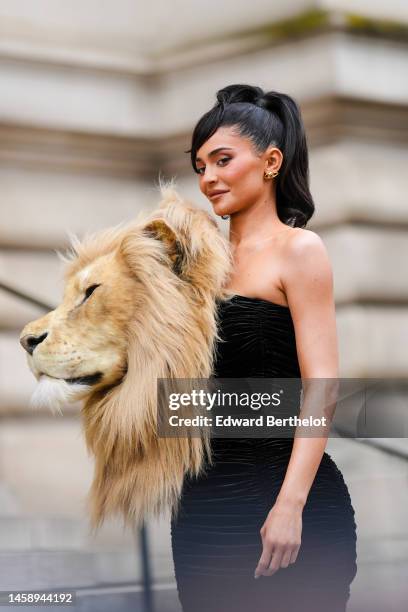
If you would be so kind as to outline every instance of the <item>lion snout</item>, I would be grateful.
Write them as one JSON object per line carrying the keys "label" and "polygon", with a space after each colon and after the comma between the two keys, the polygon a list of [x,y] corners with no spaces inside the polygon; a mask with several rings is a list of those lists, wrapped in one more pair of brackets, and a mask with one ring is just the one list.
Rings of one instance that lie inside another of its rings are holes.
{"label": "lion snout", "polygon": [[42,343],[48,336],[48,331],[39,335],[27,334],[20,338],[20,343],[25,350],[31,355],[32,355],[36,346]]}

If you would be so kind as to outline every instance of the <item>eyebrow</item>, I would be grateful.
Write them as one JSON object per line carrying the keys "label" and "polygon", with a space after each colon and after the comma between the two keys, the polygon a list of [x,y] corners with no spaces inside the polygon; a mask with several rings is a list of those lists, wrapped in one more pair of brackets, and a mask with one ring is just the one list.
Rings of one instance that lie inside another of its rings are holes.
{"label": "eyebrow", "polygon": [[[218,147],[209,153],[208,156],[210,158],[212,157],[222,150],[234,150],[230,147]],[[201,158],[197,157],[196,158],[196,164],[198,161],[202,161]]]}

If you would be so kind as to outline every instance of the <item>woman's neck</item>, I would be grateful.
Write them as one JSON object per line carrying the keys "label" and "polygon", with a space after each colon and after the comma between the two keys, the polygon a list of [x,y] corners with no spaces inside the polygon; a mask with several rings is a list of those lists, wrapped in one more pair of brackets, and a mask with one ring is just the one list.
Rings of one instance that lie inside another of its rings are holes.
{"label": "woman's neck", "polygon": [[260,242],[272,239],[280,233],[288,229],[288,226],[279,219],[276,210],[276,202],[270,200],[255,204],[245,209],[232,214],[230,218],[229,236],[230,244],[235,248],[245,248],[254,246],[260,244]]}

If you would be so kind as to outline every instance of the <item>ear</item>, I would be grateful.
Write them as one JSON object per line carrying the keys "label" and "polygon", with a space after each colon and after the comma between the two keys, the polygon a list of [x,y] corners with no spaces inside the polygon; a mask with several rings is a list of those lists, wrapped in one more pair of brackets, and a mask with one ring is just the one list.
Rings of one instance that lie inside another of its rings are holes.
{"label": "ear", "polygon": [[167,253],[172,264],[173,270],[179,276],[182,274],[183,268],[184,255],[182,246],[177,237],[175,230],[163,219],[158,218],[151,221],[143,228],[143,232],[151,237],[161,241],[165,246]]}

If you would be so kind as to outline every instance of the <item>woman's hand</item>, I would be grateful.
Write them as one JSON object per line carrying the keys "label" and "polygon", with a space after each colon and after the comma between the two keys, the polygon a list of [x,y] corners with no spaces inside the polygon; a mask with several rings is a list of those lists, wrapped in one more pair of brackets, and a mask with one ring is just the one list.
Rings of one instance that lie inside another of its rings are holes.
{"label": "woman's hand", "polygon": [[260,531],[263,547],[263,551],[255,571],[255,579],[262,575],[267,576],[271,576],[280,568],[286,568],[291,563],[295,563],[301,543],[302,521],[302,508],[289,503],[276,501],[269,513]]}

